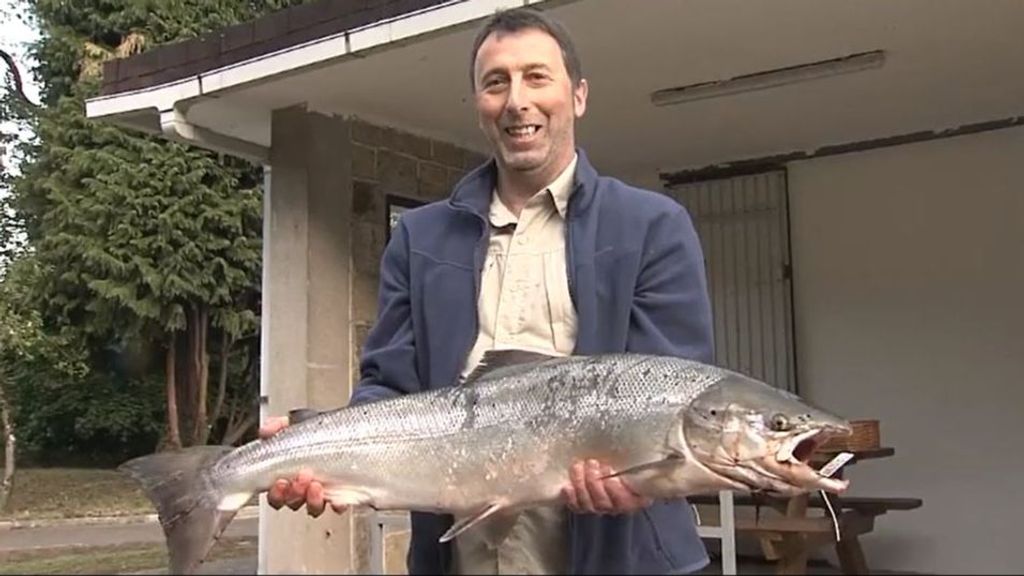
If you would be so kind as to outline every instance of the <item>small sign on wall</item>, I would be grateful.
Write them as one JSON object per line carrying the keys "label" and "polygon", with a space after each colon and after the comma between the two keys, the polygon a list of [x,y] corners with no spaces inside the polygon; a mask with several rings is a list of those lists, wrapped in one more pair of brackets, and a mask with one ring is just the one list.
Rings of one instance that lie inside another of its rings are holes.
{"label": "small sign on wall", "polygon": [[409,198],[395,195],[387,194],[385,197],[385,214],[387,219],[386,226],[386,242],[390,242],[391,232],[398,222],[402,213],[412,208],[424,205],[424,201]]}

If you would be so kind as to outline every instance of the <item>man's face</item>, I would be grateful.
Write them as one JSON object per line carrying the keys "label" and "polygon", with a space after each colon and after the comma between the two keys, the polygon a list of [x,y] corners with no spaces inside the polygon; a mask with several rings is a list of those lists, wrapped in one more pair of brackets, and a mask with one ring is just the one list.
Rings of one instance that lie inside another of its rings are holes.
{"label": "man's face", "polygon": [[490,142],[499,164],[509,171],[550,181],[565,167],[574,153],[574,120],[584,114],[588,87],[583,79],[575,89],[564,63],[560,48],[555,39],[541,30],[526,29],[514,33],[490,34],[478,49],[474,70],[475,99],[480,127]]}

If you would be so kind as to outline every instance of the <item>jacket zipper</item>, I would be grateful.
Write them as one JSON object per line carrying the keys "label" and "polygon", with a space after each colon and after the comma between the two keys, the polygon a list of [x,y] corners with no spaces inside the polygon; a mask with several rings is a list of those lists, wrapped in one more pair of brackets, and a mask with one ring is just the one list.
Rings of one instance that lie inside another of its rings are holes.
{"label": "jacket zipper", "polygon": [[580,185],[574,186],[574,192],[569,201],[566,208],[565,228],[566,244],[565,248],[566,254],[566,268],[568,289],[571,303],[578,314],[576,291],[575,293],[575,270],[572,227],[574,200],[579,197],[577,193]]}
{"label": "jacket zipper", "polygon": [[[480,222],[482,232],[474,249],[474,297],[473,334],[479,334],[479,309],[478,311],[482,270],[486,255],[486,247],[489,240],[490,230],[488,220],[463,204],[453,202],[452,206],[460,211],[472,214]],[[475,335],[462,355],[463,358],[468,358],[476,342]]]}

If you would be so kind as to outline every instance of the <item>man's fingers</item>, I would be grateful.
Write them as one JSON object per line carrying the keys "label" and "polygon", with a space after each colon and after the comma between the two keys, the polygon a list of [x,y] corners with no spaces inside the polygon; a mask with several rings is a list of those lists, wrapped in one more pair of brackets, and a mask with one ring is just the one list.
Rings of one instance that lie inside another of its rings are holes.
{"label": "man's fingers", "polygon": [[[646,506],[650,503],[649,499],[640,496],[635,493],[619,478],[609,478],[604,481],[604,488],[611,501],[613,509],[617,512],[629,512],[637,510]],[[601,473],[602,476],[607,476],[613,473],[612,469],[608,466],[605,466]]]}
{"label": "man's fingers", "polygon": [[578,512],[587,512],[592,513],[596,512],[593,502],[589,493],[586,478],[586,466],[584,462],[576,462],[571,469],[570,474],[572,489],[574,493],[576,506]]}
{"label": "man's fingers", "polygon": [[291,483],[291,487],[286,497],[286,504],[293,510],[297,510],[305,503],[309,486],[312,480],[312,475],[308,470],[304,470],[299,473],[297,478]]}
{"label": "man's fingers", "polygon": [[595,460],[584,461],[576,461],[570,469],[570,482],[562,489],[567,508],[575,513],[617,514],[635,511],[649,505],[652,501],[635,493],[622,478],[608,478],[615,472],[612,468]]}
{"label": "man's fingers", "polygon": [[306,496],[306,503],[307,513],[314,518],[318,517],[323,513],[325,506],[325,501],[322,484],[319,482],[313,481],[309,484]]}
{"label": "man's fingers", "polygon": [[267,419],[260,427],[258,431],[258,436],[262,439],[268,438],[272,436],[289,425],[289,420],[287,416],[275,416]]}
{"label": "man's fingers", "polygon": [[328,503],[337,514],[342,514],[349,509],[349,505],[331,503],[321,483],[312,479],[310,471],[303,471],[292,481],[281,479],[277,480],[267,492],[267,502],[273,508],[278,510],[287,505],[291,510],[297,510],[305,505],[309,515],[315,518],[320,516],[326,509]]}
{"label": "man's fingers", "polygon": [[604,482],[601,478],[602,474],[601,466],[594,460],[587,461],[586,474],[586,491],[591,502],[594,510],[598,512],[609,512],[614,509],[614,505],[606,490]]}
{"label": "man's fingers", "polygon": [[286,503],[286,495],[288,494],[290,487],[290,482],[281,478],[280,480],[276,481],[267,494],[267,500],[269,505],[275,509],[279,509]]}

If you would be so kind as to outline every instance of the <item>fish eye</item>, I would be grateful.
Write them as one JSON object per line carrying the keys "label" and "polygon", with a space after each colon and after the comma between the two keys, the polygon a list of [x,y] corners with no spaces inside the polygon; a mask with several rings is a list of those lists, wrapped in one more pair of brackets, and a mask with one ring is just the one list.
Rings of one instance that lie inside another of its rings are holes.
{"label": "fish eye", "polygon": [[784,414],[778,413],[771,417],[769,422],[771,430],[778,432],[788,431],[791,427],[789,420]]}

